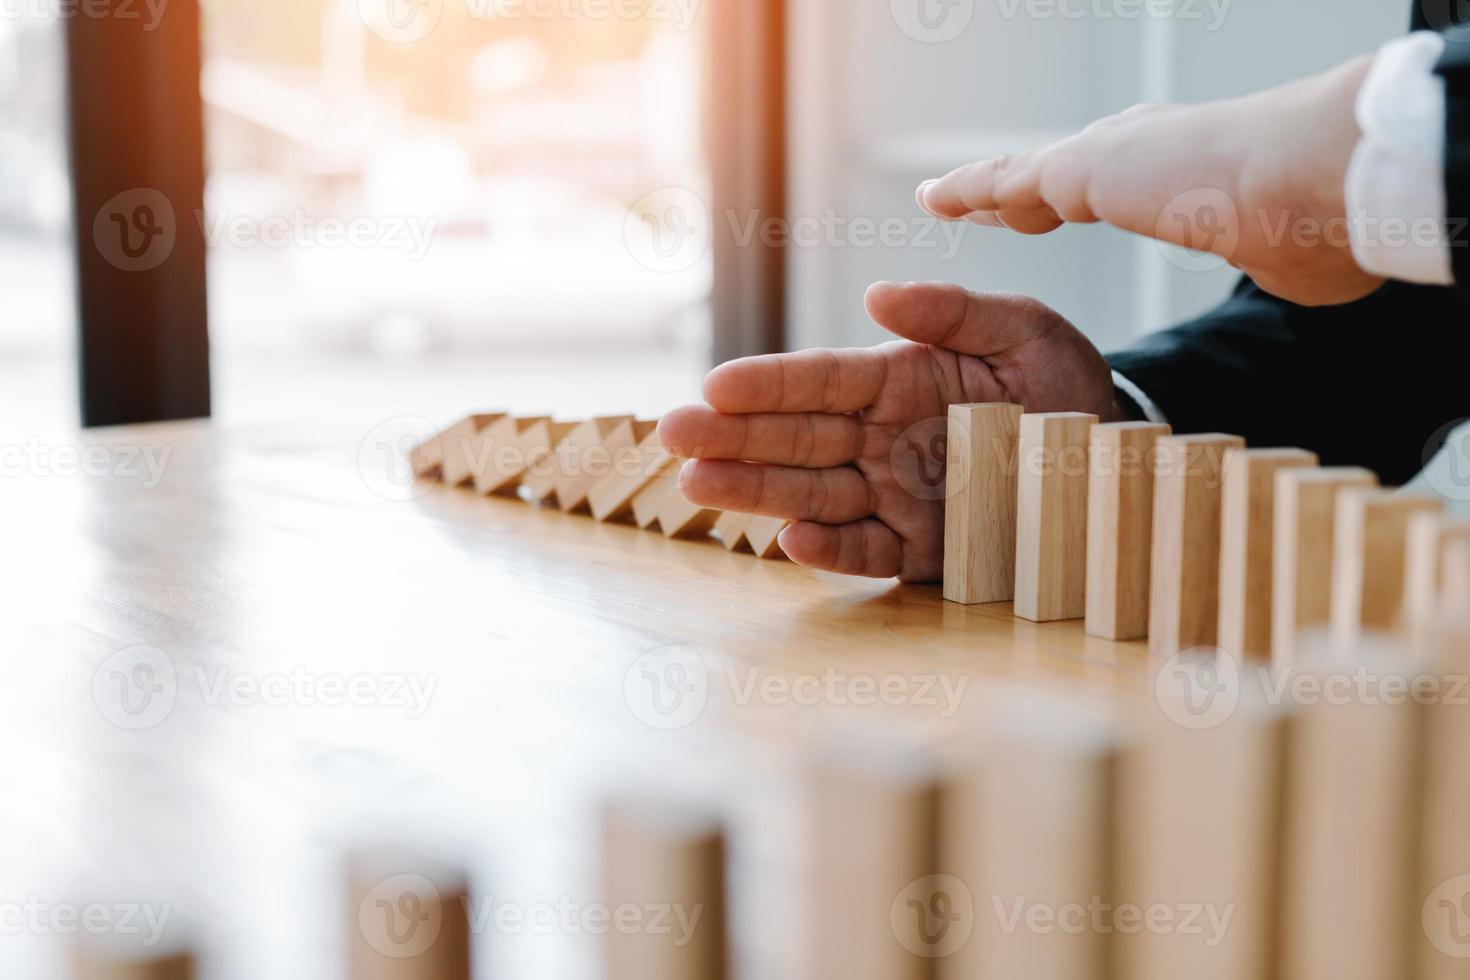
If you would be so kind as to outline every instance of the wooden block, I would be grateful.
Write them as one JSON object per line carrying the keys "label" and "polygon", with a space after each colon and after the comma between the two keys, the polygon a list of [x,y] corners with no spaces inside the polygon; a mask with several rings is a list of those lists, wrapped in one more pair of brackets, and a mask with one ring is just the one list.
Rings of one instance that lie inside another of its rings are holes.
{"label": "wooden block", "polygon": [[1453,613],[1470,608],[1470,543],[1451,541],[1446,548],[1444,557],[1442,574],[1443,584],[1441,591],[1440,606],[1442,613]]}
{"label": "wooden block", "polygon": [[1452,618],[1436,620],[1430,630],[1439,687],[1424,709],[1424,738],[1423,801],[1419,871],[1416,976],[1425,980],[1465,980],[1470,952],[1470,834],[1465,833],[1466,815],[1470,810],[1470,705],[1465,704],[1467,672],[1470,668],[1470,604],[1460,605]]}
{"label": "wooden block", "polygon": [[937,859],[938,788],[923,762],[881,746],[822,764],[813,775],[810,788],[809,887],[810,963],[813,980],[921,980],[930,976],[935,952],[927,946],[938,934],[942,943],[950,894],[932,890]]}
{"label": "wooden block", "polygon": [[745,530],[746,540],[757,557],[764,559],[781,559],[785,557],[778,541],[779,534],[792,523],[778,518],[754,516],[746,523]]}
{"label": "wooden block", "polygon": [[1410,515],[1407,528],[1404,594],[1405,615],[1409,628],[1415,636],[1421,635],[1433,625],[1438,616],[1445,582],[1446,559],[1451,542],[1470,543],[1470,521],[1455,519],[1441,512],[1426,511]]}
{"label": "wooden block", "polygon": [[[458,485],[469,475],[460,471],[466,464],[466,456],[470,442],[478,432],[502,418],[503,414],[482,414],[469,416],[420,444],[410,452],[410,463],[416,477],[444,479],[448,482],[453,478],[451,485]],[[450,470],[446,474],[446,463]]]}
{"label": "wooden block", "polygon": [[1282,667],[1295,661],[1301,631],[1326,627],[1330,621],[1334,557],[1335,511],[1338,492],[1349,488],[1364,489],[1378,486],[1377,476],[1363,468],[1326,468],[1322,469],[1289,469],[1279,472],[1276,479],[1273,561],[1272,662]]}
{"label": "wooden block", "polygon": [[1092,428],[1089,461],[1087,543],[1086,632],[1110,640],[1135,640],[1147,637],[1156,446],[1158,439],[1171,433],[1170,426],[1140,422],[1100,424]]}
{"label": "wooden block", "polygon": [[[1417,762],[1418,713],[1412,700],[1390,703],[1383,698],[1323,699],[1301,710],[1288,721],[1288,787],[1282,867],[1284,886],[1280,932],[1283,952],[1281,976],[1310,980],[1380,980],[1411,975],[1412,931],[1424,896],[1416,896]],[[1351,673],[1345,675],[1349,690],[1353,690]]]}
{"label": "wooden block", "polygon": [[[1109,939],[1088,914],[1080,924],[1062,910],[1096,908],[1112,899],[1111,864],[1113,755],[1110,743],[1066,717],[1056,717],[1031,737],[1011,733],[989,745],[974,771],[949,774],[945,781],[941,802],[940,869],[968,887],[973,934],[959,948],[936,960],[940,979],[1050,977],[1078,980],[1104,980],[1108,973]],[[1055,915],[1050,928],[1033,928],[1032,914]],[[950,896],[951,914],[960,912],[960,902]],[[949,927],[955,931],[968,924],[956,919]],[[953,943],[964,937],[946,937]]]}
{"label": "wooden block", "polygon": [[145,947],[140,938],[116,936],[89,936],[75,944],[72,951],[70,976],[75,980],[192,980],[198,974],[194,957],[186,951]]}
{"label": "wooden block", "polygon": [[497,494],[513,494],[519,486],[528,466],[522,444],[527,432],[536,425],[552,423],[548,417],[506,417],[488,426],[475,437],[471,452],[474,462],[473,482],[476,492],[486,496]]}
{"label": "wooden block", "polygon": [[642,442],[656,430],[657,423],[638,421],[630,417],[591,419],[571,433],[558,449],[557,502],[565,512],[590,511],[588,497],[591,490],[601,479],[613,474],[615,461],[627,465],[627,457],[635,453]]}
{"label": "wooden block", "polygon": [[348,869],[348,975],[355,980],[469,980],[471,973],[471,950],[468,885],[463,875],[417,857],[376,851],[351,859]]}
{"label": "wooden block", "polygon": [[650,483],[633,498],[632,508],[634,520],[638,527],[644,529],[652,528],[658,521],[659,511],[665,500],[672,493],[677,492],[677,477],[685,461],[672,457],[665,457],[666,465],[660,467],[660,472]]}
{"label": "wooden block", "polygon": [[1301,449],[1238,449],[1225,452],[1222,498],[1218,646],[1240,659],[1271,659],[1276,476],[1281,470],[1317,468],[1319,461],[1315,454]]}
{"label": "wooden block", "polygon": [[1153,657],[1164,658],[1193,648],[1214,646],[1217,642],[1223,457],[1227,449],[1244,448],[1244,440],[1237,436],[1218,434],[1161,437],[1158,441],[1152,543],[1150,601],[1150,647]]}
{"label": "wooden block", "polygon": [[728,974],[725,880],[725,844],[719,825],[698,816],[646,803],[613,805],[603,815],[602,848],[604,902],[610,910],[635,908],[659,915],[665,925],[660,929],[610,929],[606,931],[606,980],[723,980]]}
{"label": "wooden block", "polygon": [[1219,980],[1274,976],[1277,898],[1281,856],[1281,812],[1284,771],[1285,722],[1282,713],[1242,704],[1218,726],[1189,728],[1163,717],[1123,753],[1119,766],[1116,820],[1117,904],[1171,910],[1176,924],[1189,917],[1191,927],[1116,934],[1117,976],[1141,980]]}
{"label": "wooden block", "polygon": [[657,519],[661,529],[667,537],[688,540],[706,537],[713,529],[720,515],[720,511],[703,508],[689,502],[680,489],[676,486],[663,497],[658,509]]}
{"label": "wooden block", "polygon": [[625,456],[622,464],[615,463],[614,471],[601,478],[588,493],[588,503],[595,519],[603,522],[624,520],[632,516],[634,498],[661,475],[677,468],[679,461],[662,450],[656,431],[647,434],[632,453]]}
{"label": "wooden block", "polygon": [[1036,623],[1085,618],[1086,611],[1086,575],[1088,463],[1090,432],[1099,417],[1080,413],[1023,414],[1019,427],[1018,486],[1016,552],[1015,615]]}
{"label": "wooden block", "polygon": [[730,512],[724,512],[715,525],[714,531],[726,549],[733,552],[741,550],[750,550],[750,545],[746,536],[746,528],[752,519],[752,515]]}
{"label": "wooden block", "polygon": [[547,502],[554,496],[560,469],[556,453],[562,444],[583,422],[554,422],[533,425],[522,434],[521,453],[526,467],[520,480],[530,500],[539,503]]}
{"label": "wooden block", "polygon": [[1334,570],[1331,619],[1334,638],[1339,648],[1350,649],[1366,631],[1395,631],[1407,626],[1404,605],[1405,564],[1409,520],[1414,514],[1443,511],[1443,500],[1434,496],[1373,489],[1345,489],[1339,494],[1335,517],[1334,540]]}
{"label": "wooden block", "polygon": [[1018,484],[1017,459],[1022,406],[1006,404],[951,405],[948,422],[944,589],[947,600],[964,604],[1004,602],[1014,598],[1016,555],[1016,508]]}

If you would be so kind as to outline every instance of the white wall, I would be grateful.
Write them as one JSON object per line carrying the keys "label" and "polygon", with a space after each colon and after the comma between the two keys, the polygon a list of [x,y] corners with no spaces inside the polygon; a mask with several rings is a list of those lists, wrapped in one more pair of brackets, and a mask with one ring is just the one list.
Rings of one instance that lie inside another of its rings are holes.
{"label": "white wall", "polygon": [[[917,184],[965,162],[1047,141],[1139,101],[1199,101],[1252,91],[1328,67],[1407,30],[1410,4],[1396,0],[791,0],[792,157],[791,218],[902,219],[915,237],[901,246],[872,244],[843,230],[823,230],[820,242],[791,249],[790,343],[793,347],[869,344],[885,338],[861,310],[864,287],[877,279],[958,281],[972,288],[1033,294],[1059,309],[1107,350],[1126,345],[1136,334],[1175,323],[1217,302],[1235,280],[1233,270],[1189,271],[1170,261],[1156,245],[1103,227],[1070,227],[1041,239],[967,226],[957,253],[947,258],[943,235],[934,231],[932,248],[912,195]],[[912,15],[925,4],[942,34],[960,32],[948,41],[926,31]],[[1163,7],[1172,17],[1134,13]]]}

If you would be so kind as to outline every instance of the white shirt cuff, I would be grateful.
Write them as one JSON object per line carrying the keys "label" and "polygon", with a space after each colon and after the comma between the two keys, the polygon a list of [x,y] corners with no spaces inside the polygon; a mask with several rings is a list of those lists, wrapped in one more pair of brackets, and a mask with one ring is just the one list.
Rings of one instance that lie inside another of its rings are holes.
{"label": "white shirt cuff", "polygon": [[1130,397],[1144,412],[1147,421],[1159,424],[1168,424],[1168,420],[1158,407],[1146,393],[1129,379],[1117,371],[1113,371],[1112,376],[1115,387]]}
{"label": "white shirt cuff", "polygon": [[1449,285],[1454,283],[1446,225],[1446,198],[1444,172],[1446,99],[1444,79],[1433,72],[1446,44],[1442,35],[1425,30],[1386,44],[1380,51],[1357,99],[1356,116],[1362,135],[1350,162],[1345,187],[1348,223],[1354,257],[1363,270],[1381,277],[1422,284]]}

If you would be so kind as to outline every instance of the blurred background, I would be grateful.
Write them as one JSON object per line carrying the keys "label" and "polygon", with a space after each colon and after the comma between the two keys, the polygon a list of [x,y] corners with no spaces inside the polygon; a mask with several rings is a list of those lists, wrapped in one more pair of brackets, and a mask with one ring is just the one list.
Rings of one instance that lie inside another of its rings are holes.
{"label": "blurred background", "polygon": [[[1207,307],[1230,287],[1231,270],[1102,228],[1069,228],[1044,240],[933,226],[913,206],[914,185],[963,162],[1049,140],[1138,101],[1201,100],[1237,94],[1321,69],[1405,30],[1405,4],[1373,0],[786,0],[777,32],[730,37],[718,15],[749,0],[543,0],[201,0],[204,216],[182,215],[205,235],[214,416],[249,425],[335,415],[380,418],[399,409],[438,419],[470,407],[657,412],[697,396],[699,378],[715,356],[773,347],[864,344],[882,339],[861,311],[862,290],[874,279],[941,279],[1035,295],[1055,306],[1108,349]],[[66,16],[56,0],[0,0],[0,418],[36,427],[78,421],[76,267],[66,133]],[[743,144],[742,131],[771,137],[759,174],[716,182],[711,171]],[[711,240],[777,256],[780,276],[719,259]],[[724,45],[762,46],[739,70],[711,81]],[[728,86],[768,87],[777,81],[776,100],[743,100]],[[133,7],[140,19],[169,16],[166,0]]]}

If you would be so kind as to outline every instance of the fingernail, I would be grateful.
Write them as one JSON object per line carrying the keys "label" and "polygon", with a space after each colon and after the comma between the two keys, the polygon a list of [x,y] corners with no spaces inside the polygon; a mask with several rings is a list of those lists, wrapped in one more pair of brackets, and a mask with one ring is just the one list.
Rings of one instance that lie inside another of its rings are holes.
{"label": "fingernail", "polygon": [[687,487],[692,478],[692,475],[695,468],[695,460],[687,460],[681,467],[676,480],[677,487],[682,490]]}

